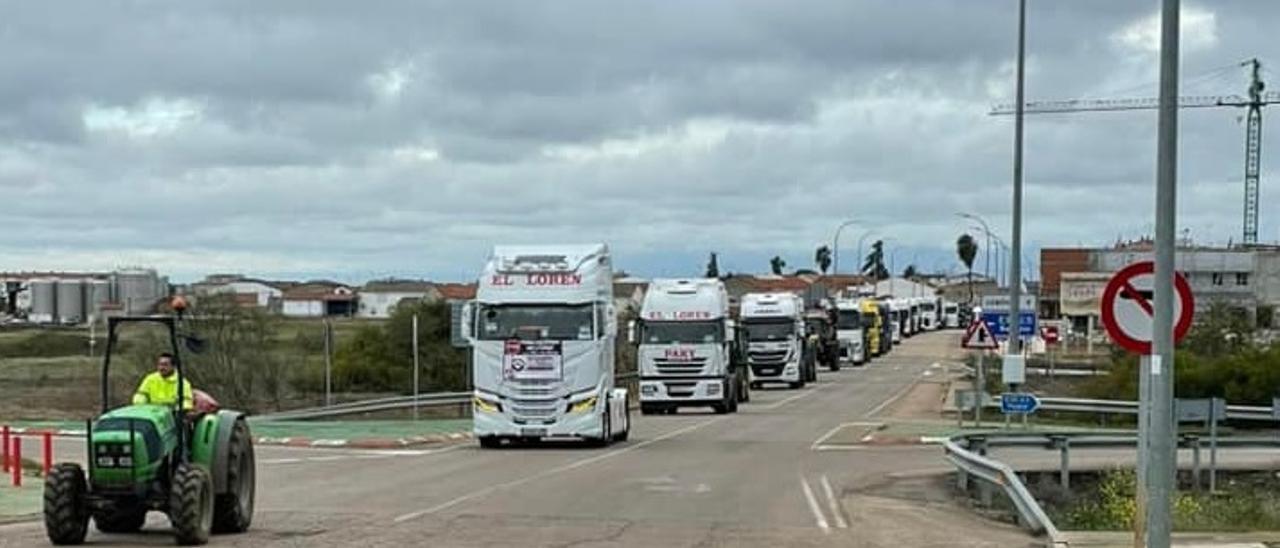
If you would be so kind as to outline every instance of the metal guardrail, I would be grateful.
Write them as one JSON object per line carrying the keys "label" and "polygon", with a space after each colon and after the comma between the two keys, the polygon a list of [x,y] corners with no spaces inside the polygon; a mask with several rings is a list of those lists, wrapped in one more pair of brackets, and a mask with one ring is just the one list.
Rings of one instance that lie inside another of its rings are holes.
{"label": "metal guardrail", "polygon": [[[1138,402],[1121,400],[1107,400],[1072,398],[1041,397],[1039,409],[1047,411],[1057,411],[1111,414],[1136,415],[1138,411]],[[1232,420],[1259,421],[1278,421],[1277,416],[1271,407],[1260,406],[1226,405],[1226,418]],[[999,408],[999,402],[997,398],[989,407]]]}
{"label": "metal guardrail", "polygon": [[353,414],[406,409],[417,407],[429,407],[466,404],[471,401],[472,392],[445,392],[419,395],[416,402],[413,396],[392,397],[361,401],[288,411],[256,416],[262,420],[301,420],[323,418]]}
{"label": "metal guardrail", "polygon": [[[1002,489],[1017,511],[1022,525],[1035,534],[1044,534],[1052,540],[1061,536],[1055,525],[1010,466],[970,450],[969,441],[959,437],[944,442],[944,449],[947,459],[955,465],[960,472],[959,481],[960,488],[968,491],[968,476],[973,476]],[[979,449],[984,454],[986,449]]]}
{"label": "metal guardrail", "polygon": [[[1137,435],[1060,433],[981,433],[958,435],[944,442],[943,446],[946,457],[958,469],[958,487],[967,492],[970,478],[976,478],[986,483],[983,492],[984,503],[989,504],[989,486],[1000,487],[1017,512],[1020,524],[1034,534],[1044,533],[1055,544],[1060,542],[1062,535],[1012,467],[987,456],[987,449],[995,447],[1041,448],[1061,451],[1061,481],[1065,487],[1069,485],[1069,448],[1131,448],[1137,445]],[[1280,448],[1280,438],[1239,438],[1229,437],[1217,439],[1217,446],[1227,448]],[[1194,476],[1199,485],[1199,452],[1206,442],[1201,436],[1187,435],[1179,439],[1178,448],[1189,448],[1196,452]]]}
{"label": "metal guardrail", "polygon": [[[354,414],[409,409],[416,407],[434,407],[465,404],[471,402],[472,392],[467,391],[420,394],[415,405],[414,396],[399,396],[365,400],[293,410],[257,416],[258,420],[306,420]],[[639,379],[638,371],[615,375],[615,382],[625,382]]]}

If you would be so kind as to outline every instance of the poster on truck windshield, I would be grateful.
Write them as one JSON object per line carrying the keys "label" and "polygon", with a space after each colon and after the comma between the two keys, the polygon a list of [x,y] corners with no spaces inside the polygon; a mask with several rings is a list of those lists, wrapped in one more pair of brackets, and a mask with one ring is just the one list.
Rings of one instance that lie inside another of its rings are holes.
{"label": "poster on truck windshield", "polygon": [[532,341],[510,340],[504,344],[503,369],[503,377],[507,380],[531,380],[554,381],[562,380],[563,374],[562,345],[561,341]]}

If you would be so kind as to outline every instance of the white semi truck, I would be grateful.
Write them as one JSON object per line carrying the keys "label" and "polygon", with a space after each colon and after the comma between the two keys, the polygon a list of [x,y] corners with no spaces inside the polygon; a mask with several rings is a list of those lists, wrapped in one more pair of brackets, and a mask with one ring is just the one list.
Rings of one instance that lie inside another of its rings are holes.
{"label": "white semi truck", "polygon": [[717,279],[656,279],[649,285],[637,323],[630,330],[632,340],[637,344],[641,412],[645,414],[676,413],[680,407],[710,407],[717,413],[736,412],[739,403],[749,400],[749,372],[744,365],[734,323],[730,315],[729,299],[723,282]]}
{"label": "white semi truck", "polygon": [[866,360],[866,342],[868,338],[865,332],[866,327],[862,318],[861,307],[858,300],[842,299],[836,302],[837,314],[837,336],[840,346],[840,360],[855,365],[862,365]]}
{"label": "white semi truck", "polygon": [[752,388],[767,383],[785,383],[794,389],[801,388],[816,376],[816,363],[807,355],[811,350],[810,345],[806,344],[806,332],[804,316],[805,308],[803,299],[791,293],[748,293],[742,297],[739,316],[746,346],[747,361],[752,375]]}
{"label": "white semi truck", "polygon": [[943,311],[942,315],[943,319],[943,327],[947,329],[956,329],[960,327],[959,316],[959,305],[953,302],[945,301],[943,305]]}
{"label": "white semi truck", "polygon": [[497,447],[507,441],[534,441],[546,439],[579,439],[602,445],[627,439],[630,428],[626,389],[615,387],[615,351],[617,324],[612,292],[612,265],[608,247],[603,244],[584,245],[496,247],[479,280],[476,299],[464,307],[463,334],[471,343],[473,359],[473,432],[483,447]]}

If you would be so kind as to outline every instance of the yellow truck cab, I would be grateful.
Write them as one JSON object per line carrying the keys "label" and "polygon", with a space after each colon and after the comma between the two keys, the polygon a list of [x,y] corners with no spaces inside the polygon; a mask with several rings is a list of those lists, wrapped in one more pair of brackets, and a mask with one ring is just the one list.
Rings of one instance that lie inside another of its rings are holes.
{"label": "yellow truck cab", "polygon": [[868,356],[879,356],[881,353],[880,337],[883,330],[883,320],[880,315],[879,306],[875,300],[865,299],[860,302],[860,308],[863,318],[864,323],[868,328],[869,335],[868,340],[869,349]]}

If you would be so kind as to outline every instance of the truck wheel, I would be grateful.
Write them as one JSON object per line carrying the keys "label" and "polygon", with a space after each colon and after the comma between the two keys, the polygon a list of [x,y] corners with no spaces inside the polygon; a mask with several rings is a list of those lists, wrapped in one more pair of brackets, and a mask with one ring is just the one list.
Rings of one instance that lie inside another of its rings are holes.
{"label": "truck wheel", "polygon": [[750,396],[752,387],[750,382],[743,382],[738,386],[740,386],[739,401],[742,403],[746,403],[750,402]]}
{"label": "truck wheel", "polygon": [[255,503],[256,481],[255,454],[248,426],[244,420],[237,420],[233,427],[227,451],[227,471],[226,484],[228,492],[216,496],[212,532],[217,533],[241,533],[248,530],[253,518]]}
{"label": "truck wheel", "polygon": [[727,414],[729,411],[728,406],[725,404],[718,403],[712,405],[712,408],[715,414]]}
{"label": "truck wheel", "polygon": [[181,545],[202,545],[208,542],[213,522],[214,493],[210,475],[204,469],[188,463],[179,465],[172,481],[168,511],[173,527],[177,543]]}
{"label": "truck wheel", "polygon": [[609,404],[606,402],[602,418],[602,428],[600,436],[596,438],[589,438],[587,441],[591,447],[607,447],[612,440],[611,423],[611,412]]}
{"label": "truck wheel", "polygon": [[501,439],[496,436],[481,436],[478,438],[481,448],[491,449],[500,448],[501,446]]}
{"label": "truck wheel", "polygon": [[804,387],[806,382],[802,381],[797,381],[799,382],[790,382],[789,384],[789,388],[794,389],[800,389]]}
{"label": "truck wheel", "polygon": [[649,415],[658,414],[661,410],[654,405],[641,403],[640,410],[642,415]]}
{"label": "truck wheel", "polygon": [[96,527],[100,532],[109,534],[118,533],[134,533],[140,530],[145,522],[146,514],[146,508],[141,508],[107,513],[95,514],[93,518]]}
{"label": "truck wheel", "polygon": [[83,471],[79,465],[71,463],[59,463],[50,473],[45,483],[44,492],[43,510],[46,533],[51,543],[57,545],[78,545],[83,543],[87,533],[89,517],[84,496],[87,491],[87,485]]}
{"label": "truck wheel", "polygon": [[829,370],[833,372],[837,371],[840,369],[840,365],[838,360],[836,360],[831,362],[828,366]]}

